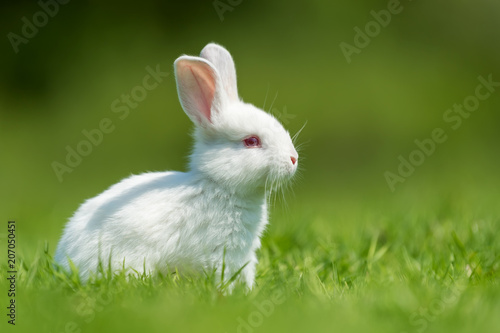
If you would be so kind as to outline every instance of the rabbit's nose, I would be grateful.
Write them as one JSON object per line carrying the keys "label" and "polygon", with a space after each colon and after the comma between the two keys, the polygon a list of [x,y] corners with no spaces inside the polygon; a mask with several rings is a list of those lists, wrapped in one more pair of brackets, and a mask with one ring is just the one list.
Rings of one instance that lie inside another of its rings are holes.
{"label": "rabbit's nose", "polygon": [[297,158],[292,156],[290,158],[293,165],[295,165],[297,161]]}

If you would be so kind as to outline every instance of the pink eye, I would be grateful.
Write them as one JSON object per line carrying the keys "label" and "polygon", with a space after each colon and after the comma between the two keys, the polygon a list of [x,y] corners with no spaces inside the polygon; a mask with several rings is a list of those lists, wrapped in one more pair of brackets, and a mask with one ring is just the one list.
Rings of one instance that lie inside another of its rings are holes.
{"label": "pink eye", "polygon": [[243,142],[247,148],[257,148],[261,147],[261,143],[259,137],[257,136],[251,136],[244,139]]}

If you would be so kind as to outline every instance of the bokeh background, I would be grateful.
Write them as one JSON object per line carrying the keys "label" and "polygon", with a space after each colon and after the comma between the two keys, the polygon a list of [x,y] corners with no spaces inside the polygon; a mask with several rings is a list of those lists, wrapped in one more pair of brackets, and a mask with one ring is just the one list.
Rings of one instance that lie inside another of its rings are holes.
{"label": "bokeh background", "polygon": [[[339,231],[346,227],[341,212],[368,210],[375,216],[395,207],[401,212],[415,212],[422,206],[431,207],[439,198],[439,210],[448,201],[447,210],[460,210],[465,204],[478,210],[498,200],[499,161],[500,86],[456,131],[443,121],[444,112],[474,93],[480,75],[500,82],[500,2],[495,0],[443,1],[401,1],[402,10],[348,63],[339,45],[343,42],[354,45],[355,27],[363,28],[374,18],[369,12],[387,9],[389,1],[234,1],[220,0],[227,8],[220,16],[212,1],[143,1],[137,2],[72,1],[60,5],[57,13],[16,52],[7,38],[9,33],[22,34],[23,16],[33,23],[33,15],[41,10],[40,4],[28,0],[0,4],[1,43],[0,50],[0,218],[18,220],[19,252],[28,259],[41,243],[47,241],[53,252],[63,226],[82,201],[97,194],[128,175],[157,170],[185,170],[191,139],[189,135],[192,125],[179,106],[172,68],[173,61],[181,54],[197,55],[208,42],[217,42],[228,48],[236,61],[239,92],[243,99],[278,115],[292,134],[307,123],[297,142],[303,143],[300,160],[301,173],[285,203],[279,201],[271,213],[284,216],[272,222],[269,233],[282,229],[312,230],[327,225],[326,233]],[[416,148],[414,141],[428,138],[436,127],[444,128],[448,138],[413,174],[391,191],[384,176],[385,171],[397,172],[399,155],[406,157]],[[111,119],[115,128],[60,182],[51,166],[54,161],[65,163],[67,145],[74,148],[85,138],[81,131],[96,129],[103,118]],[[141,84],[149,66],[170,74],[122,120],[112,110],[111,103]],[[373,220],[359,221],[359,228],[369,227]],[[298,225],[306,217],[310,223]]]}

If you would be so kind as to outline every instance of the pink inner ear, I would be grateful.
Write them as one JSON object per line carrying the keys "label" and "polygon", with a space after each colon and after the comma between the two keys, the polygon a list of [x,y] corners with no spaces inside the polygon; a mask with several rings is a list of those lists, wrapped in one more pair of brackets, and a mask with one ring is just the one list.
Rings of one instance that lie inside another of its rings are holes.
{"label": "pink inner ear", "polygon": [[207,120],[211,121],[211,108],[214,97],[215,91],[215,80],[212,71],[203,64],[200,64],[200,66],[186,65],[190,72],[192,76],[191,87],[192,91],[192,95],[194,98],[194,102],[198,110]]}

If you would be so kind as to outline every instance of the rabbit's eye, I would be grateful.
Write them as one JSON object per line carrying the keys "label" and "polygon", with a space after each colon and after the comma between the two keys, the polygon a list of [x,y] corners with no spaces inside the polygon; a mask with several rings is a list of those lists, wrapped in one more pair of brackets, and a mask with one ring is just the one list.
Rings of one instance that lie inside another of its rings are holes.
{"label": "rabbit's eye", "polygon": [[251,148],[259,148],[261,147],[261,143],[259,137],[257,136],[250,136],[246,138],[243,141],[246,147]]}

